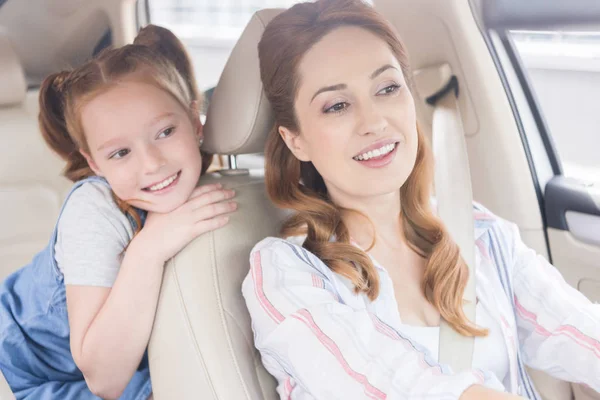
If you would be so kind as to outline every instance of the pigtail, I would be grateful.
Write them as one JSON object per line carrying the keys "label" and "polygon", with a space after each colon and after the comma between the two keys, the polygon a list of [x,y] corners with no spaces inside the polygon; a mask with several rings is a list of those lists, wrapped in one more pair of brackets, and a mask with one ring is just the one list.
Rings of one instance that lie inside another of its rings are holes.
{"label": "pigtail", "polygon": [[[153,25],[148,25],[140,30],[134,41],[134,45],[139,45],[147,47],[159,54],[174,65],[180,75],[183,79],[190,94],[192,101],[196,102],[198,111],[203,109],[203,97],[198,90],[194,72],[190,58],[182,42],[169,30],[159,26]],[[213,155],[201,150],[202,158],[202,163],[201,174],[204,174],[212,163]]]}
{"label": "pigtail", "polygon": [[[87,177],[95,175],[86,160],[80,152],[80,147],[68,132],[64,114],[66,97],[68,89],[68,78],[71,72],[63,71],[48,76],[41,85],[39,103],[40,107],[39,124],[43,138],[51,149],[67,162],[64,174],[71,181],[75,182]],[[126,215],[134,220],[134,235],[140,231],[142,225],[140,216],[133,206],[119,199],[113,192],[113,197],[119,209]]]}
{"label": "pigtail", "polygon": [[63,175],[73,182],[75,182],[86,177],[94,175],[83,155],[79,152],[79,146],[68,132],[64,113],[67,90],[67,80],[70,74],[67,70],[62,72],[51,74],[44,80],[41,86],[39,98],[39,126],[43,137],[48,146],[67,163]]}

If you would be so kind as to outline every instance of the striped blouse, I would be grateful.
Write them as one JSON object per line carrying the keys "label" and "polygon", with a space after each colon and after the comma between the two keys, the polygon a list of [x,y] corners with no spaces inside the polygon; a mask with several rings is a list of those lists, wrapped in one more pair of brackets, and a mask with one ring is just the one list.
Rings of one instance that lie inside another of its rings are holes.
{"label": "striped blouse", "polygon": [[518,394],[529,399],[541,399],[524,367],[528,365],[563,380],[585,384],[600,392],[600,305],[594,304],[566,283],[558,271],[543,258],[522,243],[517,226],[495,216],[477,203],[474,207],[477,270],[476,275],[477,297],[499,323],[508,352],[509,370],[504,386],[491,372],[475,369],[455,374],[449,366],[439,364],[424,347],[403,332],[390,278],[383,266],[377,266],[381,286],[378,298],[371,302],[365,294],[355,294],[350,280],[333,272],[317,257],[302,247],[303,237],[283,239],[269,237],[257,244],[250,254],[250,271],[243,283],[242,290],[252,321],[255,345],[260,352],[264,366],[278,381],[278,392],[282,399],[458,399],[469,386],[477,384]]}

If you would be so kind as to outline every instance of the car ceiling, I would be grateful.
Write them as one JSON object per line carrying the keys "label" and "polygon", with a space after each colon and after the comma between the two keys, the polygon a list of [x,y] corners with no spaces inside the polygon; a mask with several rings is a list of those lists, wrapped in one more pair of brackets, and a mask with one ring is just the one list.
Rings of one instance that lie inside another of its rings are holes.
{"label": "car ceiling", "polygon": [[0,10],[0,30],[7,33],[21,61],[30,86],[38,85],[45,76],[55,71],[80,64],[92,55],[95,48],[110,29],[109,17],[104,7],[97,5],[101,1],[67,0],[42,0],[10,1],[0,0],[3,4]]}

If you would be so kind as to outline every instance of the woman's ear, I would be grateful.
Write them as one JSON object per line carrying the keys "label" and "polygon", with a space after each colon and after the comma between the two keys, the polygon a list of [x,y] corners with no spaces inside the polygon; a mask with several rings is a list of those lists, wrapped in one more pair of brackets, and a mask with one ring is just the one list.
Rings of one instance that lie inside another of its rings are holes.
{"label": "woman's ear", "polygon": [[85,158],[89,166],[96,175],[102,177],[103,175],[97,165],[93,159],[90,154],[83,150],[79,150],[80,154]]}
{"label": "woman's ear", "polygon": [[310,161],[310,158],[308,154],[305,149],[306,147],[305,143],[301,135],[297,134],[282,126],[278,126],[278,131],[280,135],[289,149],[294,155],[298,160],[306,162]]}

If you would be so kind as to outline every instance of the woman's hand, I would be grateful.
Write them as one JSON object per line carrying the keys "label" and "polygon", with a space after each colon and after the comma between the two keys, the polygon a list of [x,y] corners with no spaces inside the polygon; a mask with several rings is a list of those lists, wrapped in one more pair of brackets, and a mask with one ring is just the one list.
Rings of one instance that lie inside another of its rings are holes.
{"label": "woman's hand", "polygon": [[157,257],[164,262],[172,257],[195,238],[202,234],[219,228],[225,225],[230,218],[226,215],[237,209],[237,203],[233,201],[224,201],[232,198],[236,193],[232,190],[223,189],[219,183],[197,187],[192,193],[186,203],[168,213],[149,213],[143,228],[134,240],[143,240],[148,251],[155,252]]}
{"label": "woman's hand", "polygon": [[463,392],[459,400],[478,400],[482,399],[491,400],[522,400],[525,398],[512,394],[503,392],[499,392],[495,390],[490,389],[480,385],[473,385]]}

